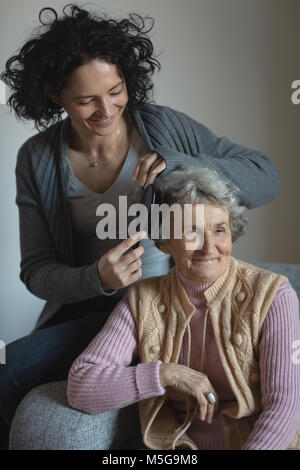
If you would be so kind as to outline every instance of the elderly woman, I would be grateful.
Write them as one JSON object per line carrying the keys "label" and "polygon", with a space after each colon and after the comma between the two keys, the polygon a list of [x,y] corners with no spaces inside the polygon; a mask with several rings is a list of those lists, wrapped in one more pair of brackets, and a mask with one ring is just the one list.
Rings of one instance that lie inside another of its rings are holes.
{"label": "elderly woman", "polygon": [[[232,243],[243,233],[247,219],[243,207],[238,204],[237,191],[232,184],[222,181],[213,170],[192,168],[182,171],[175,171],[171,176],[161,177],[156,186],[160,191],[160,202],[190,204],[190,222],[186,224],[181,238],[174,238],[174,218],[169,239],[161,239],[157,242],[163,252],[170,253],[176,266],[166,275],[143,280],[130,287],[128,292],[115,308],[104,328],[72,365],[68,379],[68,400],[72,407],[93,414],[139,402],[141,426],[144,443],[149,449],[274,449],[299,448],[300,408],[300,366],[291,362],[291,343],[300,337],[298,297],[286,277],[259,268],[231,257]],[[196,235],[203,230],[203,243],[191,247],[191,235]],[[204,226],[197,214],[200,204],[204,204]],[[129,367],[133,360],[138,360],[137,365]]]}

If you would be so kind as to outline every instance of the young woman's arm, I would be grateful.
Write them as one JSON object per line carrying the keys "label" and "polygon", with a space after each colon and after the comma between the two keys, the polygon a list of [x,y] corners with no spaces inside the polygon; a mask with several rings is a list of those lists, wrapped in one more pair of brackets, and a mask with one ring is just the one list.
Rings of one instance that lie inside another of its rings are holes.
{"label": "young woman's arm", "polygon": [[136,113],[135,117],[141,133],[150,150],[156,152],[166,161],[167,167],[162,174],[166,175],[177,167],[184,168],[192,166],[206,167],[216,171],[222,179],[230,181],[240,189],[240,203],[251,209],[269,202],[277,197],[279,193],[279,178],[277,170],[273,162],[264,152],[254,149],[250,149],[242,145],[232,142],[228,137],[219,137],[207,127],[184,113],[174,110],[170,107],[147,104],[140,108]]}

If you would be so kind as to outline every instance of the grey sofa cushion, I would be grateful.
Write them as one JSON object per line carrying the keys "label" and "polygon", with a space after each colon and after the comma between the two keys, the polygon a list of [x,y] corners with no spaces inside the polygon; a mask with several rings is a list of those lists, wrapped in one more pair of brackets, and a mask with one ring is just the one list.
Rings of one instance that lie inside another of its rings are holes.
{"label": "grey sofa cushion", "polygon": [[71,408],[68,404],[66,394],[67,381],[61,381],[44,384],[35,388],[27,394],[18,407],[12,423],[8,447],[12,450],[78,450],[143,449],[138,412],[138,406],[134,405],[96,415],[90,415]]}
{"label": "grey sofa cushion", "polygon": [[[145,449],[141,439],[137,404],[119,410],[115,410],[96,415],[89,415],[73,409],[67,404],[66,389],[66,381],[44,384],[30,391],[20,404],[15,415],[11,428],[10,437],[10,449],[38,450],[45,449],[82,449],[87,450],[92,449],[99,450],[118,449],[122,450],[131,449]],[[259,263],[258,266],[287,276],[292,286],[300,297],[300,265],[277,263]]]}

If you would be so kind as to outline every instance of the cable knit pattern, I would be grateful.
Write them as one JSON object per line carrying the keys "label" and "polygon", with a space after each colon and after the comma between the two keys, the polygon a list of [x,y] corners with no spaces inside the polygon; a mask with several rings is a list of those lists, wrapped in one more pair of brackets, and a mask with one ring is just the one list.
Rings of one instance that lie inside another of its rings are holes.
{"label": "cable knit pattern", "polygon": [[[115,408],[120,408],[149,397],[161,396],[166,392],[159,384],[159,370],[160,360],[129,367],[133,360],[138,359],[137,329],[130,310],[127,294],[122,301],[117,305],[104,328],[74,363],[69,373],[68,386],[68,397],[71,405],[88,413],[99,413]],[[274,298],[262,327],[259,349],[259,364],[262,399],[262,410],[245,444],[241,449],[286,449],[300,425],[300,365],[291,364],[291,344],[300,337],[298,296],[288,282],[283,282]],[[198,449],[225,449],[224,437],[220,417],[220,411],[231,406],[235,400],[219,357],[210,320],[207,331],[205,365],[204,370],[217,391],[220,401],[219,413],[214,417],[212,424],[203,423],[197,416],[187,433],[196,444]],[[204,293],[211,285],[191,281],[177,271],[178,276],[190,300],[196,309],[191,321],[192,340],[191,367],[199,371],[203,321],[206,302]],[[185,400],[182,394],[170,389],[169,400],[179,422],[183,422],[185,415]],[[186,364],[187,338],[185,333],[178,362]]]}

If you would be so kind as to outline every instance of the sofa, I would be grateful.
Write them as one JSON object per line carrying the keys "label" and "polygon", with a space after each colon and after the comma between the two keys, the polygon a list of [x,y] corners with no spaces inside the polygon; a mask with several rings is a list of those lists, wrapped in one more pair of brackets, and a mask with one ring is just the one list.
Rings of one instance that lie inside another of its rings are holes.
{"label": "sofa", "polygon": [[[66,394],[67,381],[60,381],[40,385],[29,392],[23,399],[18,407],[11,426],[9,440],[9,450],[120,450],[145,449],[140,432],[138,409],[138,405],[134,404],[125,408],[110,411],[96,415],[90,415],[71,408],[68,404]],[[261,267],[287,276],[300,300],[300,265],[279,263],[256,263]]]}

